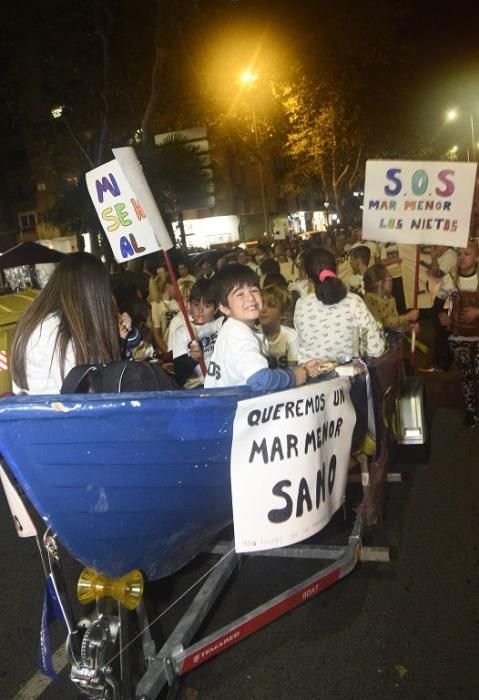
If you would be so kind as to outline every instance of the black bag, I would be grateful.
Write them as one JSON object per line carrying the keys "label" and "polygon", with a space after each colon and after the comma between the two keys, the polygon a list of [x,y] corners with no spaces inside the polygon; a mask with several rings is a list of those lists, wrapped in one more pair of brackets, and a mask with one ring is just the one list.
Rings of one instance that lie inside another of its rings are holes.
{"label": "black bag", "polygon": [[61,388],[61,394],[85,393],[109,393],[155,391],[174,390],[179,388],[175,380],[162,369],[158,364],[141,361],[119,361],[106,364],[90,365],[79,365],[73,368],[66,377]]}

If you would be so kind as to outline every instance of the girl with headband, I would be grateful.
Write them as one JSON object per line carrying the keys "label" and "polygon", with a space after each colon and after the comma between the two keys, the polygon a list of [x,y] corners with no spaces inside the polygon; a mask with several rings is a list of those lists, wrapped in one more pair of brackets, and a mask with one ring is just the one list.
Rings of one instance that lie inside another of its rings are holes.
{"label": "girl with headband", "polygon": [[349,293],[343,283],[336,275],[336,265],[334,255],[325,248],[313,248],[304,256],[304,265],[306,273],[314,286],[314,292],[298,300],[295,308],[294,325],[298,333],[298,359],[300,363],[318,357],[322,360],[344,361],[353,357],[355,353],[354,336],[356,332],[364,340],[363,353],[373,357],[379,356],[384,352],[385,346],[382,330],[358,295]]}

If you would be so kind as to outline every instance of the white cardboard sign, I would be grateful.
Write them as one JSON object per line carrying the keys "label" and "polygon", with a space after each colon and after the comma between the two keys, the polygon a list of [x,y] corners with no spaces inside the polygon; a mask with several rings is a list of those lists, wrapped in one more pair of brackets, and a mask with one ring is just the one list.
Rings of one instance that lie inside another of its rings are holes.
{"label": "white cardboard sign", "polygon": [[356,418],[350,395],[350,378],[340,377],[330,380],[239,402],[234,422],[231,461],[231,481],[236,552],[247,552],[278,548],[304,540],[324,527],[344,500],[352,436]]}
{"label": "white cardboard sign", "polygon": [[87,187],[101,223],[112,249],[116,261],[120,263],[163,249],[167,250],[172,247],[172,243],[133,147],[113,149],[114,159],[86,173]]}
{"label": "white cardboard sign", "polygon": [[469,232],[476,176],[477,164],[456,162],[368,160],[366,164],[366,171],[363,206],[363,239],[368,240],[403,243],[448,245],[454,247],[466,246]]}

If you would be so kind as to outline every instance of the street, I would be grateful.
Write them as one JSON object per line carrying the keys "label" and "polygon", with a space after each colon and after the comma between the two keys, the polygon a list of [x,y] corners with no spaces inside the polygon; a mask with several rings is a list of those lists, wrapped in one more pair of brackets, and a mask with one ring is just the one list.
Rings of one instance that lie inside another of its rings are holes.
{"label": "street", "polygon": [[[463,414],[457,396],[457,377],[445,375],[441,378],[426,376],[432,421],[432,453],[428,464],[409,464],[402,458],[393,470],[403,472],[403,482],[387,484],[384,522],[375,527],[366,544],[390,546],[391,562],[366,562],[325,592],[184,677],[179,696],[191,700],[318,698],[322,700],[365,698],[383,700],[388,698],[467,700],[479,697],[479,675],[476,659],[479,639],[478,596],[479,476],[478,472],[479,428],[467,430],[462,427]],[[59,683],[39,685],[35,677],[42,595],[42,571],[34,541],[17,539],[3,495],[0,516],[2,528],[2,591],[0,675],[0,697],[4,699],[77,700],[78,694],[63,670]],[[295,580],[300,581],[314,571],[314,563],[252,558],[247,560],[208,622],[209,632],[271,597]],[[195,577],[195,564],[158,589],[170,600],[174,599]],[[72,591],[79,566],[69,561],[67,569]],[[56,632],[54,648],[61,647],[61,636]],[[359,496],[353,485],[351,499]],[[341,512],[334,522],[341,527]],[[203,559],[196,568],[205,567]]]}

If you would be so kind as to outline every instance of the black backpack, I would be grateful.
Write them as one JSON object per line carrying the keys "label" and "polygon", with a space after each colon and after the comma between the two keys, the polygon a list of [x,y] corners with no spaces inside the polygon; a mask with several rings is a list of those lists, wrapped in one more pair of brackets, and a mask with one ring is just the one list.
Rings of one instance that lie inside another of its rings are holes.
{"label": "black backpack", "polygon": [[143,361],[118,361],[106,364],[90,365],[79,365],[73,368],[66,377],[61,388],[61,394],[85,393],[109,393],[155,391],[174,390],[179,388],[174,379],[157,364]]}

